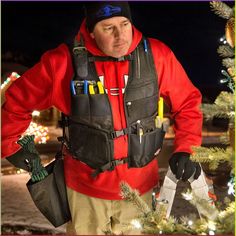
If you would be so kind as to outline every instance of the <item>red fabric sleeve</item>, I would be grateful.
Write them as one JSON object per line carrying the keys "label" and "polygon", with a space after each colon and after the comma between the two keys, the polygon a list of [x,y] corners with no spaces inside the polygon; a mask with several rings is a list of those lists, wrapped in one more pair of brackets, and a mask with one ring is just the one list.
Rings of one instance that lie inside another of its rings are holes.
{"label": "red fabric sleeve", "polygon": [[20,77],[17,81],[12,84],[5,94],[6,100],[2,107],[2,157],[6,157],[13,154],[20,149],[20,146],[16,143],[19,138],[23,132],[27,129],[31,121],[32,116],[31,115],[33,110],[41,110],[46,109],[51,106],[52,88],[52,78],[51,66],[46,53],[44,54],[41,59],[40,63],[36,64],[33,68],[30,69]]}
{"label": "red fabric sleeve", "polygon": [[69,112],[70,96],[69,88],[70,80],[73,74],[73,70],[70,55],[66,45],[61,45],[57,48],[46,52],[42,57],[39,63],[38,63],[26,72],[16,81],[12,84],[6,92],[5,95],[6,100],[2,107],[2,129],[1,142],[2,158],[7,157],[17,152],[21,147],[16,143],[21,135],[28,128],[32,118],[32,111],[36,110],[40,111],[54,106],[68,115]]}
{"label": "red fabric sleeve", "polygon": [[183,68],[171,50],[165,45],[161,42],[155,39],[151,39],[151,45],[154,57],[154,59],[158,75],[159,90],[160,96],[162,96],[166,104],[170,107],[171,117],[174,121],[174,129],[175,133],[174,146],[174,152],[183,152],[192,153],[191,146],[197,146],[201,145],[202,118],[202,114],[200,110],[201,98],[201,94],[199,90],[192,84]]}

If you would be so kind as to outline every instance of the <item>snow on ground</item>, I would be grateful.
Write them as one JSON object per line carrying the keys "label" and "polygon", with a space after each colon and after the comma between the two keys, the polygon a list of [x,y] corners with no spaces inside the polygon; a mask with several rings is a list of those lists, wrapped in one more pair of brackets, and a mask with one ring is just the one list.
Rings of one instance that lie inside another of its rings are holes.
{"label": "snow on ground", "polygon": [[26,225],[45,230],[45,229],[49,229],[56,233],[65,233],[65,225],[56,228],[52,225],[48,221],[38,210],[34,204],[28,191],[26,185],[29,179],[29,173],[25,173],[23,174],[9,175],[1,176],[1,221],[2,225],[6,224],[15,225]]}

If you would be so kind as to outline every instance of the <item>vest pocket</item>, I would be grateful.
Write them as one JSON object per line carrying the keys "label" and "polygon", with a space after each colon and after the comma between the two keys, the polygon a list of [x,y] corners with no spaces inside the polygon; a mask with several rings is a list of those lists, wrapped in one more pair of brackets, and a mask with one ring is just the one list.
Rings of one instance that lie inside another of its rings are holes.
{"label": "vest pocket", "polygon": [[130,148],[128,162],[128,166],[129,168],[136,167],[142,167],[146,165],[150,162],[155,158],[155,154],[162,146],[165,133],[161,128],[156,128],[155,130],[146,133],[141,136],[140,136],[136,134],[130,134]]}
{"label": "vest pocket", "polygon": [[78,95],[74,95],[71,97],[72,101],[71,100],[72,105],[72,109],[73,108],[71,112],[72,114],[72,116],[84,116],[88,117],[90,116],[90,112],[89,97],[87,94],[80,94]]}
{"label": "vest pocket", "polygon": [[113,152],[113,146],[112,142],[108,138],[108,134],[104,131],[91,128],[84,125],[81,125],[77,123],[73,123],[69,125],[69,129],[70,151],[74,158],[79,160],[94,169],[96,169],[105,164],[111,161],[111,157]]}
{"label": "vest pocket", "polygon": [[131,124],[137,120],[149,117],[155,114],[157,109],[158,94],[153,96],[149,97],[131,101],[126,102],[126,106],[127,110],[128,118],[129,123]]}
{"label": "vest pocket", "polygon": [[73,121],[81,123],[95,127],[99,129],[112,129],[112,122],[111,111],[108,99],[106,94],[98,94],[90,95],[84,94],[80,94],[78,95],[73,95],[72,98],[71,114],[71,118]]}

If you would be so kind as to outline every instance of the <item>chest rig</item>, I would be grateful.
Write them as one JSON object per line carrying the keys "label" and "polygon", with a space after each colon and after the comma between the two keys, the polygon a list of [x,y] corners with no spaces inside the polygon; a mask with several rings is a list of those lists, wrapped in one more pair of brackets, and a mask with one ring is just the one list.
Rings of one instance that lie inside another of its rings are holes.
{"label": "chest rig", "polygon": [[[95,177],[100,173],[106,171],[113,171],[116,165],[127,163],[128,168],[139,168],[145,166],[155,158],[156,151],[160,149],[162,145],[165,132],[163,131],[162,126],[157,126],[155,119],[157,115],[158,91],[157,76],[152,54],[148,41],[144,37],[135,50],[130,54],[121,58],[104,57],[94,56],[88,52],[84,46],[82,36],[80,42],[75,41],[73,51],[73,58],[75,75],[71,83],[71,115],[66,117],[68,129],[68,147],[71,155],[75,158],[91,167],[94,171],[91,176]],[[124,103],[127,128],[120,130],[114,130],[112,111],[107,93],[100,93],[96,87],[98,81],[100,81],[95,68],[95,61],[114,61],[114,63],[127,60],[130,63],[128,80],[124,94]],[[123,135],[128,135],[128,156],[118,160],[114,159],[114,139]],[[94,86],[95,93],[90,94],[84,84]]]}

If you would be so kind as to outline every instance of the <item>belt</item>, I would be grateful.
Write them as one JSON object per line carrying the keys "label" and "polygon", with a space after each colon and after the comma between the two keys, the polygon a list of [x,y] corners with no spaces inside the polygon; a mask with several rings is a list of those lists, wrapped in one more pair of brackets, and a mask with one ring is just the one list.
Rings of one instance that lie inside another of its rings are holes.
{"label": "belt", "polygon": [[93,172],[92,172],[91,176],[94,178],[99,174],[103,172],[108,170],[109,171],[115,170],[114,169],[115,167],[119,165],[124,164],[128,162],[128,158],[127,157],[123,159],[112,160],[114,161],[109,162],[106,164],[100,167]]}

